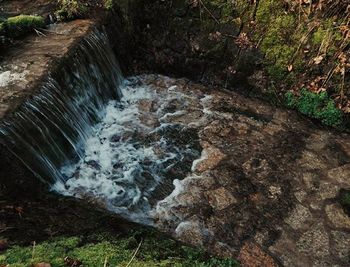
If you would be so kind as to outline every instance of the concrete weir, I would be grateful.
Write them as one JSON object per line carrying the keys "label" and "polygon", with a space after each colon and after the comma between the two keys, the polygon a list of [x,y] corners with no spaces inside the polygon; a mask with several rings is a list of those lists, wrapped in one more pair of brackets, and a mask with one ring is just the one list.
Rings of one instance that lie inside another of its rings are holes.
{"label": "concrete weir", "polygon": [[[27,37],[18,45],[13,46],[6,51],[6,57],[0,64],[0,118],[2,125],[6,125],[9,121],[18,119],[16,114],[28,103],[40,94],[49,77],[53,77],[57,78],[62,74],[62,70],[65,65],[73,65],[72,58],[77,52],[82,41],[97,28],[96,22],[89,20],[76,20],[71,22],[51,25],[42,35],[32,35]],[[30,166],[23,164],[22,159],[9,151],[12,147],[16,147],[13,143],[5,139],[3,134],[0,143],[0,156],[1,160],[0,167],[1,182],[6,193],[11,193],[25,191],[27,186],[36,187],[38,179],[33,178],[33,173],[29,170]],[[25,131],[31,132],[30,126]]]}
{"label": "concrete weir", "polygon": [[29,97],[36,93],[42,81],[46,78],[48,74],[58,70],[63,61],[68,59],[71,54],[74,53],[74,48],[79,42],[83,38],[93,29],[94,22],[90,20],[76,20],[71,22],[60,24],[55,24],[48,28],[48,30],[43,32],[45,35],[36,36],[34,35],[27,37],[19,47],[14,47],[6,53],[6,59],[0,64],[0,120],[11,114],[15,110]]}

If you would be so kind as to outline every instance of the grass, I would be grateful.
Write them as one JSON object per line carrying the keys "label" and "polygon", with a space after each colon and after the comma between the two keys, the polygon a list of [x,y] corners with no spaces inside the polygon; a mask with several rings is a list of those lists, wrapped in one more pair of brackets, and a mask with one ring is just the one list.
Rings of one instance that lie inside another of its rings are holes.
{"label": "grass", "polygon": [[[109,233],[103,233],[88,237],[68,237],[60,238],[38,244],[34,246],[29,246],[25,247],[15,246],[7,250],[4,254],[0,255],[0,264],[10,264],[11,267],[25,267],[42,262],[50,263],[52,267],[61,267],[66,266],[65,261],[65,257],[80,261],[86,267],[91,267],[104,266],[105,262],[110,266],[126,266],[132,259],[132,266],[146,267],[159,266],[164,266],[187,267],[191,266],[206,267],[228,267],[239,266],[238,262],[232,259],[220,259],[210,256],[202,251],[182,245],[169,238],[162,236],[158,233],[151,231],[144,232],[134,231],[129,237],[121,238],[114,237]],[[138,252],[134,258],[132,257],[139,246]]]}

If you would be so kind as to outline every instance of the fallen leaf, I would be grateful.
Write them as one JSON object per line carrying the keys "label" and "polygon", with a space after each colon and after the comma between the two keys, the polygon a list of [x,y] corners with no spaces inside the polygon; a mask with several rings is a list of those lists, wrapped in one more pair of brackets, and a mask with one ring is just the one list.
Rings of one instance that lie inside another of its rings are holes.
{"label": "fallen leaf", "polygon": [[50,263],[40,262],[42,263],[33,264],[32,267],[51,267],[51,264]]}
{"label": "fallen leaf", "polygon": [[315,65],[316,64],[317,65],[321,63],[324,58],[321,54],[320,56],[318,56],[313,59]]}
{"label": "fallen leaf", "polygon": [[76,259],[71,258],[69,257],[65,257],[64,260],[66,266],[71,267],[77,267],[82,266],[82,262]]}

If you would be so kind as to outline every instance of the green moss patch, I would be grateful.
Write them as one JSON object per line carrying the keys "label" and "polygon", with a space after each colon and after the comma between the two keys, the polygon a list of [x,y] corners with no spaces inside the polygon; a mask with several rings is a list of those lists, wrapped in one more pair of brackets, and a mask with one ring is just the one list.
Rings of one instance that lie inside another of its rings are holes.
{"label": "green moss patch", "polygon": [[42,262],[50,263],[52,267],[61,267],[66,266],[67,257],[76,261],[80,262],[86,267],[104,266],[105,261],[110,266],[126,266],[133,257],[134,253],[139,250],[132,262],[132,266],[148,267],[157,266],[171,266],[186,267],[190,266],[207,267],[228,267],[239,266],[238,262],[232,259],[220,259],[213,257],[202,251],[182,245],[175,241],[158,233],[151,231],[136,231],[131,233],[129,237],[120,238],[114,237],[109,233],[99,234],[88,237],[69,237],[56,239],[31,246],[25,247],[14,246],[0,256],[0,264],[9,264],[14,267],[25,267]]}
{"label": "green moss patch", "polygon": [[342,206],[345,212],[350,216],[350,190],[342,189],[341,188],[339,195],[339,202]]}
{"label": "green moss patch", "polygon": [[59,9],[56,12],[57,19],[61,21],[72,20],[77,18],[81,18],[83,17],[88,13],[89,9],[88,7],[84,5],[81,1],[77,0],[58,0],[59,5]]}
{"label": "green moss patch", "polygon": [[17,37],[31,31],[35,28],[40,28],[45,26],[45,23],[43,17],[39,16],[25,15],[21,15],[17,16],[8,18],[5,22],[2,23],[2,27],[4,31],[6,30],[7,35],[13,37]]}
{"label": "green moss patch", "polygon": [[338,109],[337,109],[333,100],[329,98],[328,94],[326,92],[322,92],[318,94],[309,91],[303,88],[299,97],[294,96],[291,92],[286,93],[286,101],[288,106],[296,109],[303,114],[308,116],[320,120],[324,124],[330,126],[339,126],[342,122],[342,112]]}

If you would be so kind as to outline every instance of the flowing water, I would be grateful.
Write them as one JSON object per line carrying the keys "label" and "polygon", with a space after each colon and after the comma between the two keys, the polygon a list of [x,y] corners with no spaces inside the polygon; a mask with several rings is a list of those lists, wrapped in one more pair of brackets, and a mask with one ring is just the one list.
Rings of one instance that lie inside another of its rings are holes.
{"label": "flowing water", "polygon": [[0,131],[1,135],[9,149],[44,181],[50,183],[65,179],[59,169],[68,162],[80,160],[84,154],[84,145],[91,134],[93,126],[104,117],[105,106],[110,99],[119,99],[121,94],[119,88],[122,80],[122,76],[105,33],[94,31],[82,42],[73,56],[63,67],[43,84],[39,94],[35,95],[24,103],[19,110],[1,124]]}
{"label": "flowing water", "polygon": [[123,79],[115,58],[104,33],[93,32],[82,43],[69,63],[57,73],[53,75],[43,84],[40,93],[25,102],[22,107],[2,124],[0,132],[10,150],[42,180],[49,183],[53,190],[62,194],[90,200],[128,218],[145,223],[151,223],[151,212],[156,206],[157,202],[167,197],[174,189],[173,180],[182,180],[191,169],[192,163],[200,154],[197,131],[185,124],[171,119],[186,113],[184,107],[191,105],[184,95],[171,86],[165,91],[158,91],[137,78]]}
{"label": "flowing water", "polygon": [[94,127],[91,136],[86,140],[84,157],[77,164],[67,164],[61,170],[66,179],[56,181],[53,188],[62,194],[97,200],[101,204],[118,213],[137,221],[149,223],[149,213],[157,202],[173,192],[173,179],[183,179],[188,171],[189,173],[193,160],[199,156],[197,132],[178,123],[174,123],[169,119],[180,112],[169,109],[181,96],[178,92],[157,92],[152,88],[144,84],[138,84],[137,77],[125,81],[121,87],[122,97],[120,101],[111,100],[106,107],[105,117]]}

